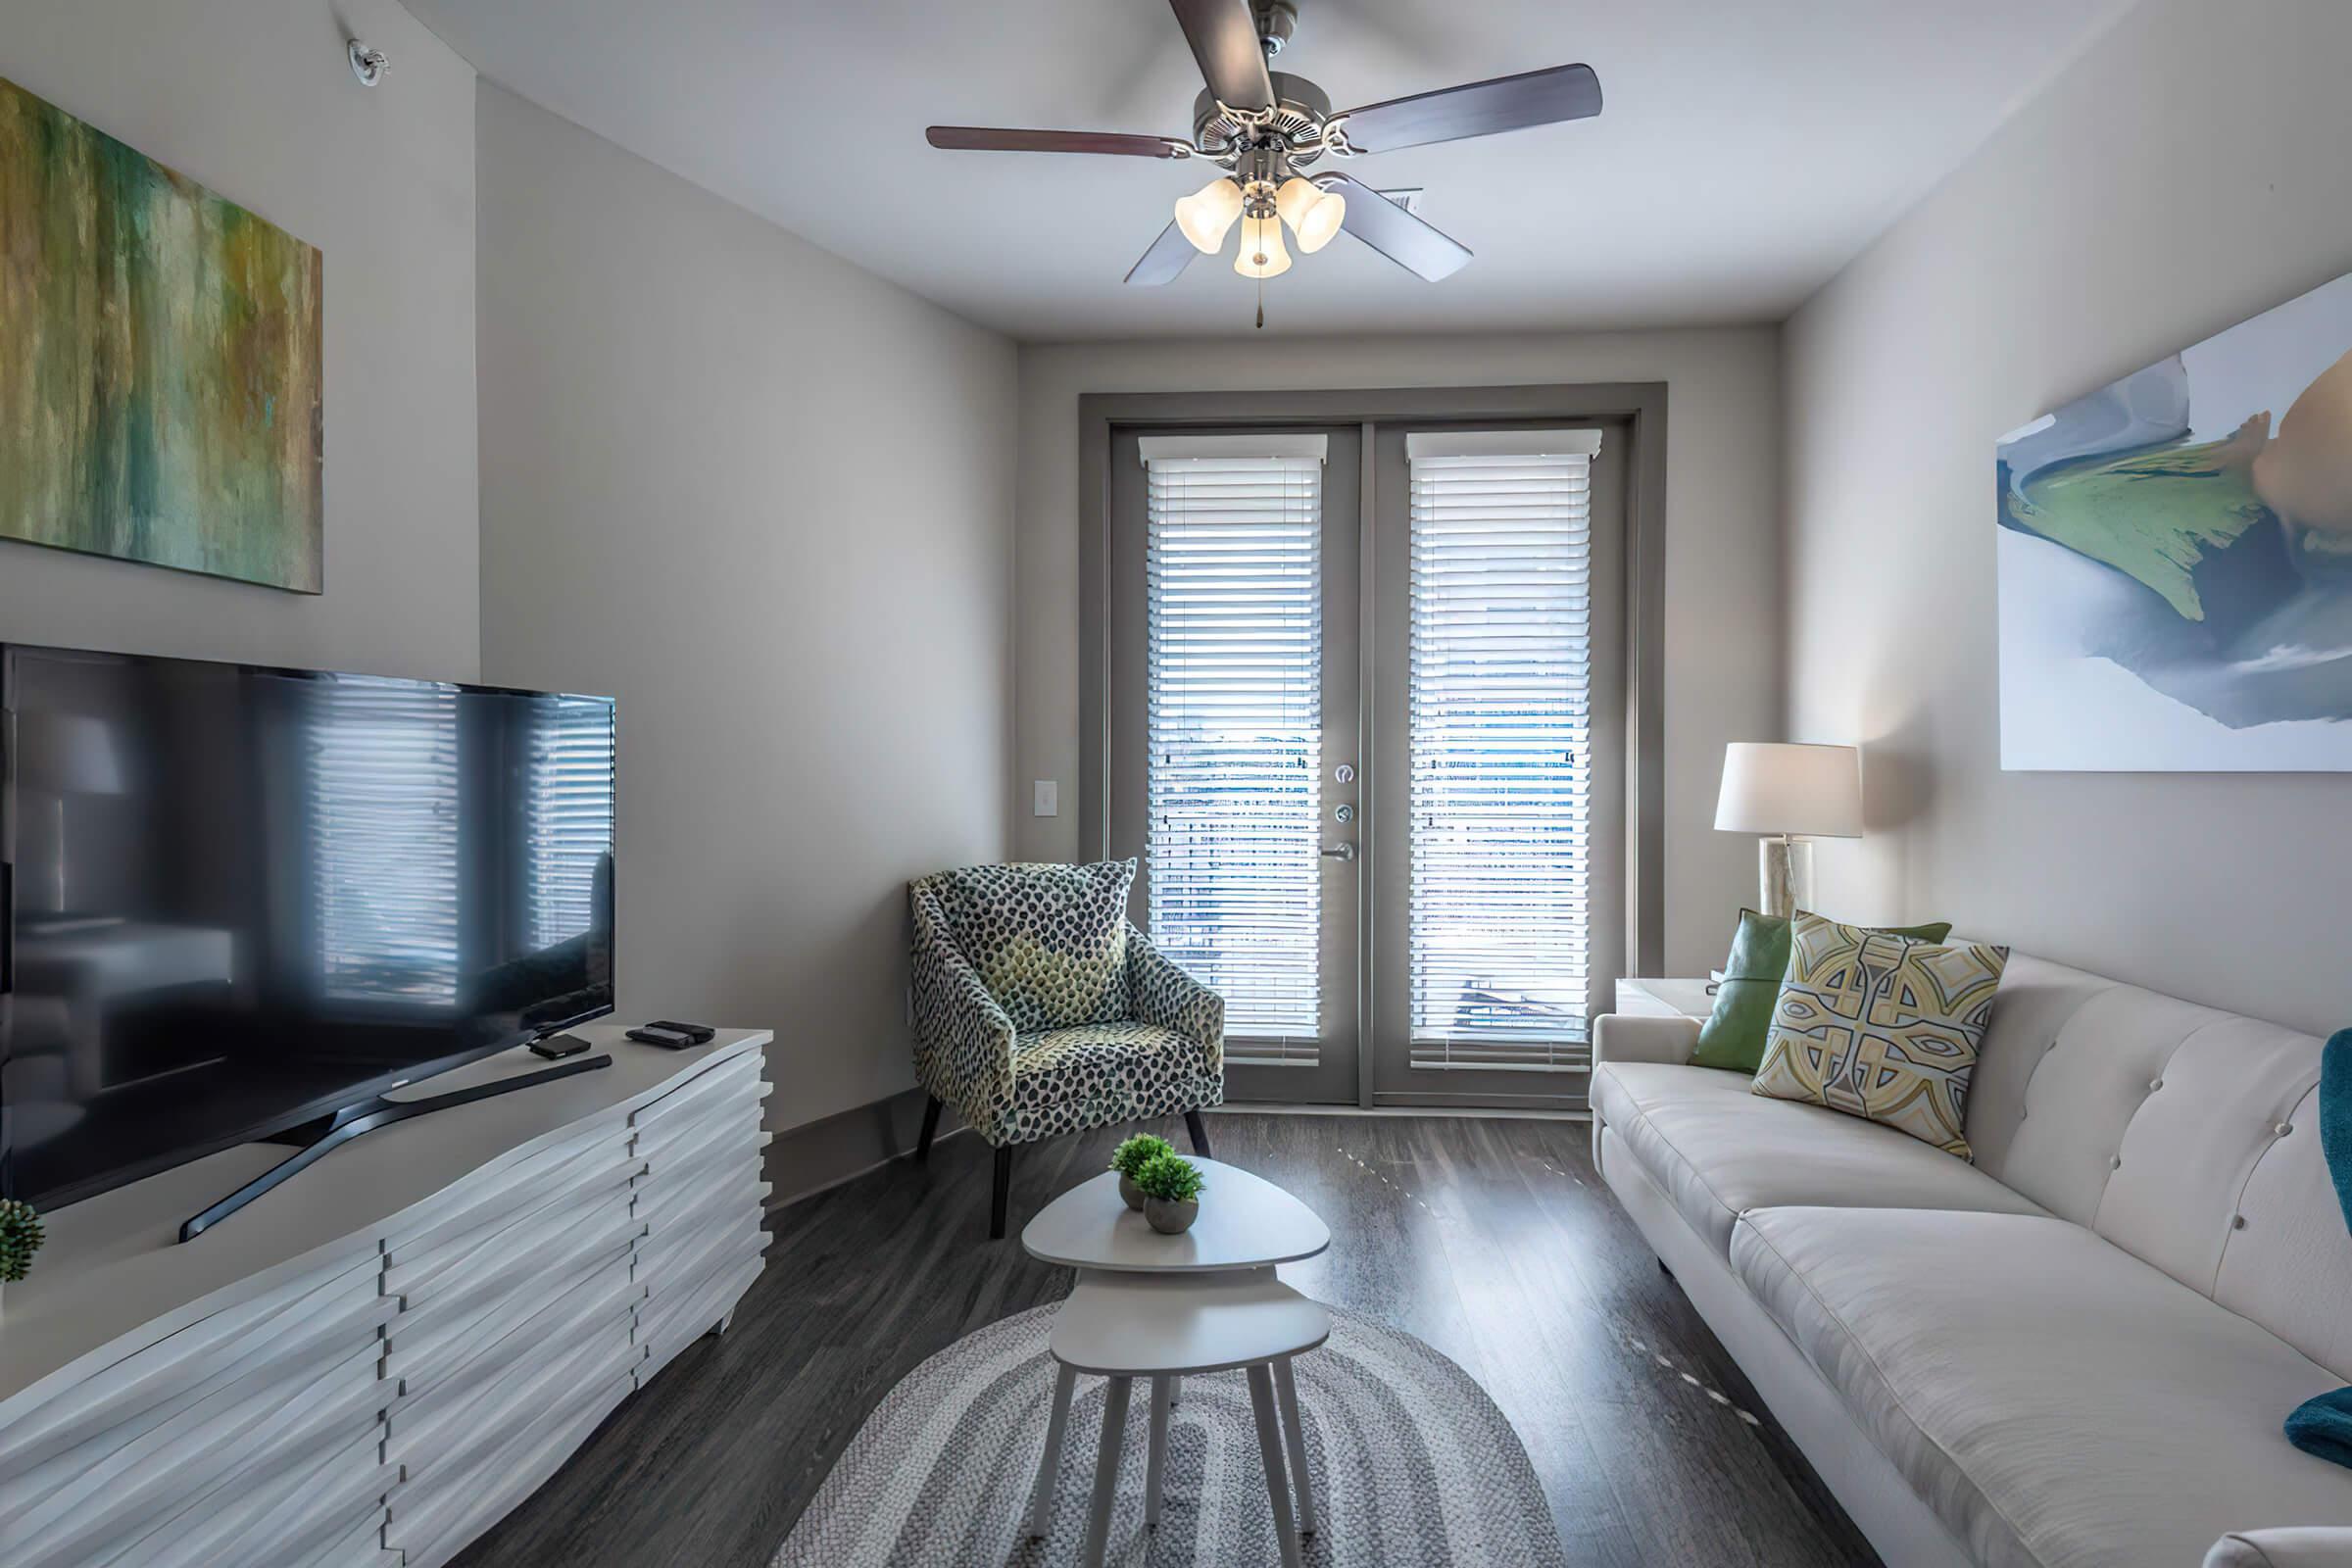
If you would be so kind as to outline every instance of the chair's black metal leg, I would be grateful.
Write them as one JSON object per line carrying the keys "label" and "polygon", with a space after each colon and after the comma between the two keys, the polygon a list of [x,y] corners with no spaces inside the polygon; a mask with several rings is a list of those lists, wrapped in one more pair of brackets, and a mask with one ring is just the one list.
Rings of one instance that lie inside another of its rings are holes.
{"label": "chair's black metal leg", "polygon": [[1010,1172],[1013,1150],[1011,1146],[1000,1146],[995,1152],[990,1240],[1002,1240],[1005,1234]]}
{"label": "chair's black metal leg", "polygon": [[1187,1110],[1185,1117],[1192,1146],[1196,1153],[1204,1158],[1214,1157],[1200,1110]]}
{"label": "chair's black metal leg", "polygon": [[942,1102],[937,1096],[930,1096],[928,1101],[914,1156],[918,1163],[926,1160],[935,1136],[942,1109]]}

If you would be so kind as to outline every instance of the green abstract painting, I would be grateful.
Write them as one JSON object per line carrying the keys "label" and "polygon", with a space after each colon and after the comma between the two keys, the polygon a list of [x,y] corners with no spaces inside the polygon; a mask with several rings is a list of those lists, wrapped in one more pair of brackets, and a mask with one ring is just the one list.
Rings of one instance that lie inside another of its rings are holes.
{"label": "green abstract painting", "polygon": [[314,593],[322,590],[321,257],[318,250],[9,82],[0,78],[0,537]]}

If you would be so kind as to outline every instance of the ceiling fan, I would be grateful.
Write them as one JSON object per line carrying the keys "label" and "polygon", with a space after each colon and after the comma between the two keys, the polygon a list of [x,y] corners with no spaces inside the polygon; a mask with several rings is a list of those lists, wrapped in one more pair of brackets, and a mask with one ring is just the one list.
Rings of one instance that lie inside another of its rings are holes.
{"label": "ceiling fan", "polygon": [[1297,31],[1295,0],[1169,0],[1207,84],[1197,100],[1191,139],[1142,134],[932,125],[925,134],[940,149],[1052,152],[1165,159],[1205,159],[1228,172],[1175,203],[1174,218],[1125,277],[1127,284],[1163,285],[1180,274],[1196,251],[1215,255],[1238,219],[1243,232],[1234,268],[1244,276],[1263,279],[1287,271],[1293,263],[1282,238],[1286,223],[1299,252],[1311,255],[1343,229],[1397,265],[1433,282],[1454,273],[1472,258],[1466,247],[1369,186],[1338,170],[1308,173],[1319,163],[1593,117],[1602,110],[1601,86],[1590,66],[1569,64],[1333,113],[1325,90],[1303,77],[1268,69]]}

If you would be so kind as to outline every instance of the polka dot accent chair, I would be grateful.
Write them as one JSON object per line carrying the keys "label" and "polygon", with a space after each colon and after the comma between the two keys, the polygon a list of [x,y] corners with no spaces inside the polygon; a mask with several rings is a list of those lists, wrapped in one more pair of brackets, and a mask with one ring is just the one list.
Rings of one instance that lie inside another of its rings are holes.
{"label": "polka dot accent chair", "polygon": [[914,1056],[918,1079],[930,1097],[917,1156],[926,1157],[944,1102],[996,1151],[990,1238],[1004,1237],[1012,1148],[1054,1135],[1184,1113],[1196,1152],[1209,1152],[1199,1111],[1223,1102],[1223,1000],[1163,957],[1125,913],[1136,862],[1133,858],[1083,866],[1032,863],[981,866],[937,873],[909,884]]}

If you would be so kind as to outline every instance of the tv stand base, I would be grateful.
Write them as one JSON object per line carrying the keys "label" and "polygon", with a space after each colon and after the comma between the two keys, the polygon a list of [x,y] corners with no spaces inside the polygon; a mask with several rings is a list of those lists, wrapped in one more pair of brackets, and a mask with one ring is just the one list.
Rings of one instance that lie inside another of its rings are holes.
{"label": "tv stand base", "polygon": [[612,1056],[602,1054],[564,1062],[537,1071],[441,1095],[412,1100],[375,1096],[346,1106],[331,1115],[288,1130],[265,1141],[295,1145],[298,1152],[184,1222],[177,1237],[184,1244],[297,1174],[338,1147],[368,1132],[419,1116],[612,1065]]}

